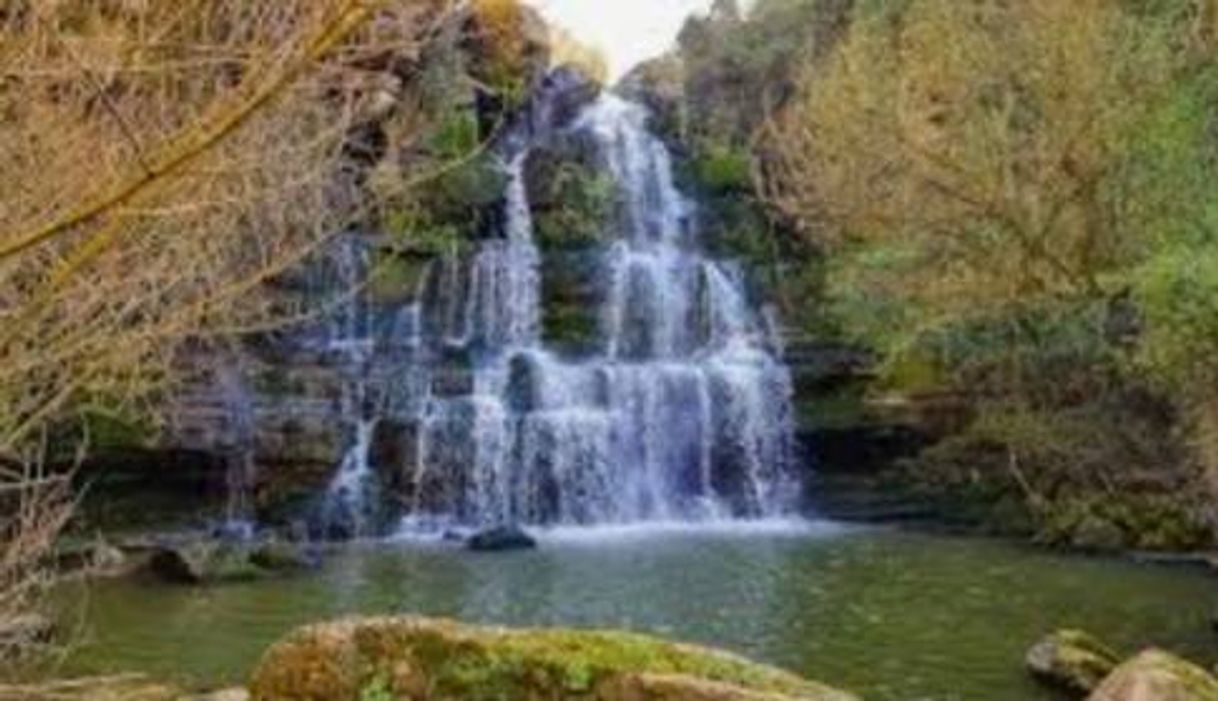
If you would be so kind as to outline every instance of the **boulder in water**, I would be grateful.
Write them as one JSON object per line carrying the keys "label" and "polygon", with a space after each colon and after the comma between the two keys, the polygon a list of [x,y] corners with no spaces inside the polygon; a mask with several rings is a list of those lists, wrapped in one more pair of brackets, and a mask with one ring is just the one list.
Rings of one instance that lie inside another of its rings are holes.
{"label": "boulder in water", "polygon": [[147,569],[150,574],[168,583],[192,585],[252,580],[265,575],[266,571],[251,562],[248,549],[214,541],[198,541],[187,543],[162,546],[155,550],[148,561]]}
{"label": "boulder in water", "polygon": [[625,633],[557,630],[513,630],[469,626],[449,621],[405,617],[349,620],[300,629],[269,649],[254,674],[250,689],[253,701],[279,701],[287,699],[354,699],[374,688],[395,699],[552,699],[585,698],[606,701],[656,701],[678,699],[697,701],[854,701],[853,695],[727,653]]}
{"label": "boulder in water", "polygon": [[518,525],[505,525],[484,530],[474,534],[466,542],[467,548],[476,552],[502,552],[507,551],[533,549],[537,547],[537,541]]}
{"label": "boulder in water", "polygon": [[1027,668],[1034,677],[1048,685],[1084,694],[1093,691],[1120,663],[1119,656],[1102,643],[1087,633],[1076,630],[1063,630],[1051,634],[1039,642],[1028,651],[1026,658]]}
{"label": "boulder in water", "polygon": [[1203,669],[1174,655],[1158,650],[1148,650],[1120,666],[1110,674],[1088,699],[1088,701],[1218,701],[1218,680]]}

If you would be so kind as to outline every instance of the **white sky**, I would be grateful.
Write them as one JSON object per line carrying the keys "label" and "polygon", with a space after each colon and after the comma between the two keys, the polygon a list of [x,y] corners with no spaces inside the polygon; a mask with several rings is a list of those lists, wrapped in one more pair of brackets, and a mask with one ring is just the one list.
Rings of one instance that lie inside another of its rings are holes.
{"label": "white sky", "polygon": [[542,11],[549,20],[570,30],[579,40],[602,49],[607,55],[610,62],[611,80],[616,80],[641,61],[663,53],[674,44],[676,36],[688,15],[695,11],[706,12],[713,0],[527,0]]}

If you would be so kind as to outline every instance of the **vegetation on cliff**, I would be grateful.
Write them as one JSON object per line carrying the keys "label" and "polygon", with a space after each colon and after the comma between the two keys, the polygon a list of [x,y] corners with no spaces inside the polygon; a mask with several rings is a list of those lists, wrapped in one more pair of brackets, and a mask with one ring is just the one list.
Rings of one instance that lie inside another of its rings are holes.
{"label": "vegetation on cliff", "polygon": [[677,54],[635,74],[661,108],[659,121],[689,153],[691,180],[714,197],[713,212],[724,241],[742,241],[796,329],[855,346],[881,359],[866,394],[891,406],[911,406],[934,440],[905,474],[930,499],[1001,528],[1033,529],[1048,541],[1108,547],[1193,548],[1213,542],[1215,412],[1212,395],[1218,310],[1213,305],[1213,112],[1215,81],[1214,8],[1204,1],[965,4],[943,0],[864,2],[761,0],[746,14],[726,0],[685,27]]}

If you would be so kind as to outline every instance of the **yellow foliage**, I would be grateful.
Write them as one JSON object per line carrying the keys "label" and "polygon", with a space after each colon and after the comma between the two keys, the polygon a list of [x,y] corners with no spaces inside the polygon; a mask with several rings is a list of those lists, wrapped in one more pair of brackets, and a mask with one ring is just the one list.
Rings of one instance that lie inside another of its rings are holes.
{"label": "yellow foliage", "polygon": [[472,6],[482,51],[486,52],[485,64],[490,80],[500,83],[511,83],[512,77],[522,75],[527,54],[528,38],[522,29],[525,19],[525,10],[517,0],[475,0]]}
{"label": "yellow foliage", "polygon": [[568,31],[560,27],[552,26],[550,34],[551,54],[551,63],[555,66],[568,66],[576,68],[586,76],[602,84],[606,83],[609,77],[609,67],[606,55],[600,48],[583,43]]}
{"label": "yellow foliage", "polygon": [[1104,271],[1132,246],[1104,201],[1104,187],[1115,166],[1119,146],[1170,79],[1175,63],[1156,22],[1130,16],[1110,0],[1027,0],[1017,3],[916,0],[898,21],[887,18],[860,20],[826,67],[804,76],[801,96],[774,129],[775,176],[770,183],[774,200],[832,245],[855,242],[912,249],[925,261],[902,281],[905,291],[943,311],[962,311],[1037,295],[1070,295],[1095,290]]}
{"label": "yellow foliage", "polygon": [[[0,9],[0,374],[0,625],[33,613],[48,585],[46,555],[71,511],[70,483],[41,464],[50,427],[92,407],[137,416],[167,395],[183,368],[179,354],[183,346],[282,323],[289,311],[262,294],[263,283],[293,265],[360,216],[360,194],[343,174],[345,140],[381,99],[358,66],[389,51],[415,52],[446,4],[439,0],[399,3],[371,19],[378,4],[347,0],[17,0]],[[0,652],[0,677],[16,671],[12,658],[27,647],[6,645]],[[73,446],[55,445],[60,459],[70,459]]]}

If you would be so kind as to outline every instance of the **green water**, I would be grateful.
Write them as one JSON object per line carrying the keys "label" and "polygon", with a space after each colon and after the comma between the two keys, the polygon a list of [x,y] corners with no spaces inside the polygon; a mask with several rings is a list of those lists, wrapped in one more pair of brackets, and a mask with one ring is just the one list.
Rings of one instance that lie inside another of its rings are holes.
{"label": "green water", "polygon": [[87,640],[71,663],[74,672],[143,671],[191,683],[241,682],[269,643],[297,624],[353,613],[415,613],[508,624],[628,628],[725,647],[879,700],[1024,701],[1053,698],[1026,680],[1021,664],[1025,648],[1045,631],[1066,626],[1084,627],[1128,652],[1144,644],[1162,645],[1209,664],[1218,652],[1218,639],[1209,631],[1208,614],[1218,606],[1218,587],[1213,577],[1193,569],[1138,565],[1127,561],[1061,557],[1010,544],[897,533],[817,528],[811,532],[695,533],[630,533],[607,537],[557,538],[534,552],[476,556],[448,546],[400,543],[357,547],[332,555],[322,573],[300,578],[196,590],[126,582],[94,583],[88,592]]}

